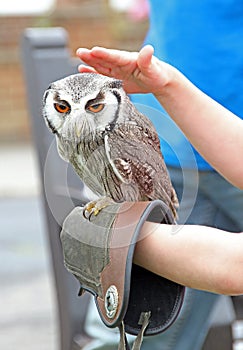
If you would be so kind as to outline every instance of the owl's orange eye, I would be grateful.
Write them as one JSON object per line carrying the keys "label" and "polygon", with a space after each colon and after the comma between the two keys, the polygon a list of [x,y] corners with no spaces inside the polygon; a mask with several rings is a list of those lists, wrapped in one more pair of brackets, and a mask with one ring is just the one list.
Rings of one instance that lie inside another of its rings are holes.
{"label": "owl's orange eye", "polygon": [[98,103],[100,104],[94,104],[87,107],[87,108],[90,112],[97,113],[101,111],[102,109],[103,111],[104,105],[103,103]]}
{"label": "owl's orange eye", "polygon": [[60,113],[65,113],[69,112],[70,108],[70,106],[68,104],[64,103],[55,103],[54,106],[56,110]]}

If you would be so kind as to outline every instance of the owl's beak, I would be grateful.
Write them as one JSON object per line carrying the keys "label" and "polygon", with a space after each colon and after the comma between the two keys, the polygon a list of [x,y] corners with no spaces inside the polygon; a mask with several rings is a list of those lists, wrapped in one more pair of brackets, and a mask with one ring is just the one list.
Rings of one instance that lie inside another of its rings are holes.
{"label": "owl's beak", "polygon": [[82,131],[82,126],[78,125],[76,125],[75,128],[75,132],[77,137],[80,138]]}

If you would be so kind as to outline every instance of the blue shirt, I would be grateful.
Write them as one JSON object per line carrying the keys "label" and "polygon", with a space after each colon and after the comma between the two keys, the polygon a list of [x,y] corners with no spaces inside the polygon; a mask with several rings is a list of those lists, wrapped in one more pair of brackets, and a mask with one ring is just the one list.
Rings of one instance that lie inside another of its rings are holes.
{"label": "blue shirt", "polygon": [[[145,42],[153,45],[155,49],[155,56],[175,66],[197,86],[208,95],[243,119],[243,0],[237,0],[161,0],[150,0],[150,27],[146,37]],[[200,170],[212,170],[211,166],[193,148],[193,154],[189,151],[188,142],[182,133],[167,117],[154,119],[154,110],[162,111],[161,107],[152,94],[146,95],[132,95],[132,101],[142,104],[138,107],[143,113],[145,108],[148,115],[154,123],[160,134],[162,150],[167,164],[173,166],[193,167],[194,157]],[[161,133],[165,128],[166,141]]]}

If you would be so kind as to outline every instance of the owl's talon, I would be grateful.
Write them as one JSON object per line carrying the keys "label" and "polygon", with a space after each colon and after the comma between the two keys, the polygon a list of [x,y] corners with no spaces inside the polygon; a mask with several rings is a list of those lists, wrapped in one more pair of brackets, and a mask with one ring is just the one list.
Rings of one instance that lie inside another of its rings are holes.
{"label": "owl's talon", "polygon": [[83,214],[84,218],[90,221],[93,215],[96,216],[98,215],[100,211],[106,207],[114,202],[111,198],[107,197],[103,197],[101,198],[97,199],[99,200],[92,201],[86,204],[83,209]]}
{"label": "owl's talon", "polygon": [[91,221],[92,216],[97,216],[99,213],[101,209],[100,210],[92,208],[93,209],[88,210],[84,208],[83,213],[84,218],[90,221]]}
{"label": "owl's talon", "polygon": [[91,220],[91,218],[93,214],[92,212],[90,213],[89,214],[87,218],[90,222]]}
{"label": "owl's talon", "polygon": [[96,210],[93,208],[89,214],[88,219],[90,222],[93,215],[96,216],[97,216],[100,211],[101,210]]}
{"label": "owl's talon", "polygon": [[90,215],[86,216],[86,212],[87,212],[84,207],[83,212],[83,216],[85,219],[89,219]]}
{"label": "owl's talon", "polygon": [[95,215],[94,212],[94,210],[92,209],[89,211],[86,210],[87,213],[88,214],[83,216],[88,220],[91,221],[92,216]]}
{"label": "owl's talon", "polygon": [[91,216],[92,216],[94,207],[96,203],[96,201],[90,201],[92,202],[88,202],[84,207],[83,210],[83,214],[84,218],[89,220],[90,222]]}

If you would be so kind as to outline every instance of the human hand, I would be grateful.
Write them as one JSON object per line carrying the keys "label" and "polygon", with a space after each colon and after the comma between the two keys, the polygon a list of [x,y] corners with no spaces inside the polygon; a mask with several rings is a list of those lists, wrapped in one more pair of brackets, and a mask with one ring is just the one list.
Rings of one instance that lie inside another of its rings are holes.
{"label": "human hand", "polygon": [[163,89],[170,80],[173,73],[173,68],[169,65],[161,61],[154,56],[153,57],[154,50],[152,46],[147,45],[138,52],[132,52],[110,49],[99,47],[95,47],[91,49],[79,48],[77,52],[78,57],[88,66],[81,64],[79,68],[80,73],[87,72],[93,72],[123,80],[124,88],[127,93],[153,93],[156,95],[160,95]]}

